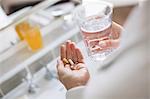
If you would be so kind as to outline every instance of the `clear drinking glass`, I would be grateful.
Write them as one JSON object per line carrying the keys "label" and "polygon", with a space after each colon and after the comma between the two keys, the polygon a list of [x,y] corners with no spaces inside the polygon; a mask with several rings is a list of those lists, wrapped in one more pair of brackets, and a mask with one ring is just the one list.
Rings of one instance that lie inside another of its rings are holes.
{"label": "clear drinking glass", "polygon": [[104,41],[107,40],[113,39],[112,34],[111,36],[112,32],[111,28],[112,26],[112,16],[113,8],[112,4],[102,1],[98,1],[100,2],[90,2],[86,4],[83,4],[77,7],[74,12],[73,14],[73,18],[79,26],[81,32],[86,46],[87,47],[88,55],[93,59],[99,61],[103,60],[108,56],[114,51],[114,48],[110,46],[110,47],[105,48],[103,45],[104,45]]}

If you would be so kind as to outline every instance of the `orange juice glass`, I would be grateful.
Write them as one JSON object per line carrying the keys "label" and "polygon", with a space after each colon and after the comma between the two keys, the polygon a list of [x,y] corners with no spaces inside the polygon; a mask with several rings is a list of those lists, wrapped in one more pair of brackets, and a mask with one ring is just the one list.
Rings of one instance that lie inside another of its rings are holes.
{"label": "orange juice glass", "polygon": [[34,26],[29,29],[25,31],[21,31],[23,32],[23,36],[27,43],[29,47],[32,51],[36,51],[42,48],[43,47],[43,43],[41,34],[40,29],[38,26]]}
{"label": "orange juice glass", "polygon": [[30,29],[30,24],[26,21],[24,21],[16,25],[15,29],[20,39],[20,40],[24,40],[23,34],[24,32],[22,31],[28,31],[26,30]]}

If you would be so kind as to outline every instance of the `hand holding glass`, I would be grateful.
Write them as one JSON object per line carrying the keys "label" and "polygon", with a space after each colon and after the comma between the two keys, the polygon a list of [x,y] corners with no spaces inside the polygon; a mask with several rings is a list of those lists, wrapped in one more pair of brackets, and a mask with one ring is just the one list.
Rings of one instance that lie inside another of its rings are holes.
{"label": "hand holding glass", "polygon": [[80,29],[86,46],[87,47],[88,55],[93,58],[92,59],[100,61],[104,60],[108,56],[117,48],[117,44],[113,45],[110,41],[116,39],[113,37],[114,35],[112,31],[113,26],[112,17],[113,8],[111,4],[103,1],[98,1],[100,2],[93,2],[81,5],[82,6],[76,7],[78,8],[74,11],[73,16],[75,20],[79,26]]}

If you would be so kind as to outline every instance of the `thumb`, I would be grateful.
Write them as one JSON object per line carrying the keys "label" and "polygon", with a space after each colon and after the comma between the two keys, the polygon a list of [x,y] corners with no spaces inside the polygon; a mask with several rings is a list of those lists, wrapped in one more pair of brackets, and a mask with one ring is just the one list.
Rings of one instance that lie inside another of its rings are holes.
{"label": "thumb", "polygon": [[60,59],[58,60],[57,61],[57,69],[58,71],[64,69],[64,65],[62,61]]}

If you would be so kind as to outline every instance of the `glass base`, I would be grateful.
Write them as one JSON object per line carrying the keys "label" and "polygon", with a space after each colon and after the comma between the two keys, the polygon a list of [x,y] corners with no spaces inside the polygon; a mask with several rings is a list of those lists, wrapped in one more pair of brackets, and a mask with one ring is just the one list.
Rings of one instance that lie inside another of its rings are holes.
{"label": "glass base", "polygon": [[112,54],[112,52],[116,49],[110,49],[103,52],[99,53],[98,53],[91,55],[90,54],[91,59],[95,61],[99,61],[100,62],[101,61],[102,63],[105,59],[106,60],[107,57],[111,54]]}

